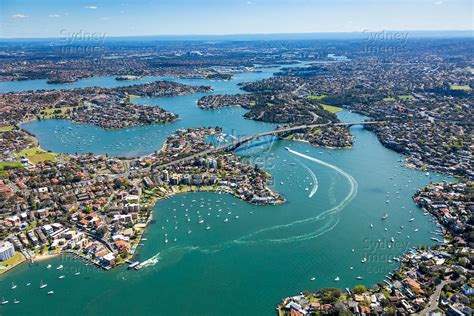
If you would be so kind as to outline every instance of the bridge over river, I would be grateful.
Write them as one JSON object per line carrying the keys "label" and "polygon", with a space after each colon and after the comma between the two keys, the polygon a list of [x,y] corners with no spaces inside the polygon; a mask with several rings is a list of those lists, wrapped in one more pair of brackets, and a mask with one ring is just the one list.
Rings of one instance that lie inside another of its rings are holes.
{"label": "bridge over river", "polygon": [[257,138],[267,136],[274,136],[283,133],[311,128],[323,127],[331,125],[334,126],[342,126],[365,125],[371,125],[383,123],[385,121],[365,121],[361,122],[343,122],[335,123],[331,122],[319,124],[309,124],[287,127],[281,128],[266,132],[244,136],[232,142],[228,143],[215,147],[196,153],[190,155],[185,157],[180,158],[170,162],[162,164],[157,164],[152,167],[156,168],[163,168],[200,157],[216,152],[223,151],[228,151],[235,150],[243,144]]}

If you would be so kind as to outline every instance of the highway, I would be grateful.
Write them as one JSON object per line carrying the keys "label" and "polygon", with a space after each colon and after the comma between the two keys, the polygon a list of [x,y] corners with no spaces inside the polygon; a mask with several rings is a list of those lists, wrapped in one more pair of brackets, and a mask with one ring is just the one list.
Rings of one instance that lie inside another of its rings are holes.
{"label": "highway", "polygon": [[155,168],[165,168],[172,165],[178,164],[185,161],[191,160],[210,154],[210,153],[222,151],[228,149],[234,149],[247,142],[253,139],[266,136],[275,135],[291,131],[299,130],[303,130],[309,128],[313,128],[322,127],[330,125],[337,126],[365,125],[367,125],[383,123],[383,121],[367,121],[365,122],[346,122],[334,123],[330,122],[321,124],[311,124],[301,125],[283,128],[261,133],[249,135],[238,139],[232,142],[224,144],[220,146],[211,148],[198,153],[193,154],[182,158],[177,159],[171,162],[152,166]]}

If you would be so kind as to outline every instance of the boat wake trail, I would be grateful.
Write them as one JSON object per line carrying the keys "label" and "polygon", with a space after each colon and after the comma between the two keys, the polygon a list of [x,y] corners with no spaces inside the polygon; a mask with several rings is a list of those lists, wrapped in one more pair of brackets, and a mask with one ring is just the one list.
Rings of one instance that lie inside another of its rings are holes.
{"label": "boat wake trail", "polygon": [[[288,149],[289,152],[302,158],[309,160],[333,170],[346,178],[350,186],[350,191],[340,203],[333,207],[315,216],[308,218],[270,227],[264,228],[243,236],[239,238],[214,245],[201,247],[195,246],[180,246],[172,247],[158,253],[152,258],[161,259],[172,252],[175,252],[180,255],[171,257],[181,257],[185,252],[196,251],[208,254],[218,252],[233,246],[240,245],[249,245],[274,244],[296,242],[308,240],[316,238],[330,231],[336,227],[340,219],[339,213],[354,199],[357,194],[358,188],[358,183],[352,176],[338,167],[310,156]],[[310,197],[314,195],[318,189],[318,181],[315,175],[308,167],[303,165],[310,173],[315,184],[310,194]],[[311,231],[304,234],[295,235],[295,232],[300,232],[305,230],[305,225],[309,225]],[[266,238],[265,235],[283,235],[282,237],[274,237]]]}
{"label": "boat wake trail", "polygon": [[314,196],[314,195],[317,191],[319,186],[318,180],[316,176],[312,170],[305,165],[301,163],[302,166],[308,171],[312,178],[314,184],[312,189],[308,197],[310,198]]}

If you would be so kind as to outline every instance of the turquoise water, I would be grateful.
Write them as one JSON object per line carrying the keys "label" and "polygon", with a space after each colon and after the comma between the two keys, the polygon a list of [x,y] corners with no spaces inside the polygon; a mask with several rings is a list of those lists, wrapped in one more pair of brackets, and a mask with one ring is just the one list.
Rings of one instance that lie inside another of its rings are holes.
{"label": "turquoise water", "polygon": [[[67,257],[58,258],[32,265],[25,264],[0,277],[0,295],[10,300],[9,304],[0,306],[0,313],[7,315],[75,315],[90,314],[123,315],[131,313],[141,315],[273,315],[275,306],[281,298],[307,289],[314,290],[323,287],[351,287],[358,284],[372,285],[383,280],[386,274],[397,267],[397,262],[387,262],[394,255],[399,255],[412,246],[432,244],[430,232],[437,228],[414,204],[410,197],[415,190],[431,181],[445,179],[435,173],[428,177],[424,173],[401,167],[401,156],[381,146],[374,135],[356,125],[350,130],[355,137],[354,149],[345,150],[329,150],[312,147],[306,143],[279,141],[239,151],[242,159],[260,165],[273,175],[273,188],[285,196],[288,202],[278,206],[256,207],[228,195],[212,193],[194,193],[182,194],[160,202],[154,208],[154,223],[148,229],[137,259],[159,258],[158,264],[139,271],[130,271],[120,268],[104,272]],[[137,100],[146,104],[158,104],[182,117],[174,124],[132,128],[127,131],[102,131],[93,127],[73,124],[63,120],[50,120],[29,123],[22,126],[37,135],[43,147],[57,152],[76,152],[77,140],[88,139],[90,143],[84,145],[84,151],[129,156],[146,154],[160,147],[163,139],[177,128],[192,126],[225,126],[225,132],[240,135],[272,129],[273,125],[242,119],[243,110],[238,108],[209,111],[199,110],[195,103],[199,95],[181,97]],[[216,93],[238,93],[237,82],[269,77],[275,69],[261,73],[243,74],[229,82],[206,82],[216,87]],[[346,121],[361,120],[360,115],[342,111],[340,118]],[[41,280],[49,284],[47,290],[54,290],[56,294],[49,296],[39,286]],[[60,272],[54,268],[61,263],[66,271]],[[380,219],[386,211],[390,215],[386,221]],[[19,286],[10,291],[11,281]],[[11,304],[14,298],[21,300],[20,304]],[[53,269],[46,269],[46,264],[53,264]],[[57,278],[61,273],[67,276],[61,280]],[[362,281],[356,280],[357,275],[364,277]],[[360,263],[365,256],[368,263]],[[81,276],[73,276],[79,270]],[[340,282],[333,281],[339,275]]]}

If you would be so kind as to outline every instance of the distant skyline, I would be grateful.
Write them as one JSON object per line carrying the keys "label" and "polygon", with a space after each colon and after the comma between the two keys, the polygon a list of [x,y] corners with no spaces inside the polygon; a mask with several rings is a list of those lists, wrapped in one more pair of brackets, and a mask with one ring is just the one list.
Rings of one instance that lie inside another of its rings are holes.
{"label": "distant skyline", "polygon": [[62,37],[66,34],[79,33],[93,33],[111,37],[122,36],[165,35],[218,35],[241,34],[303,33],[336,32],[353,32],[391,30],[474,30],[474,8],[471,0],[335,0],[331,1],[313,0],[169,0],[149,1],[137,0],[133,1],[105,0],[94,1],[72,0],[65,1],[55,0],[0,0],[0,38],[25,38]]}

